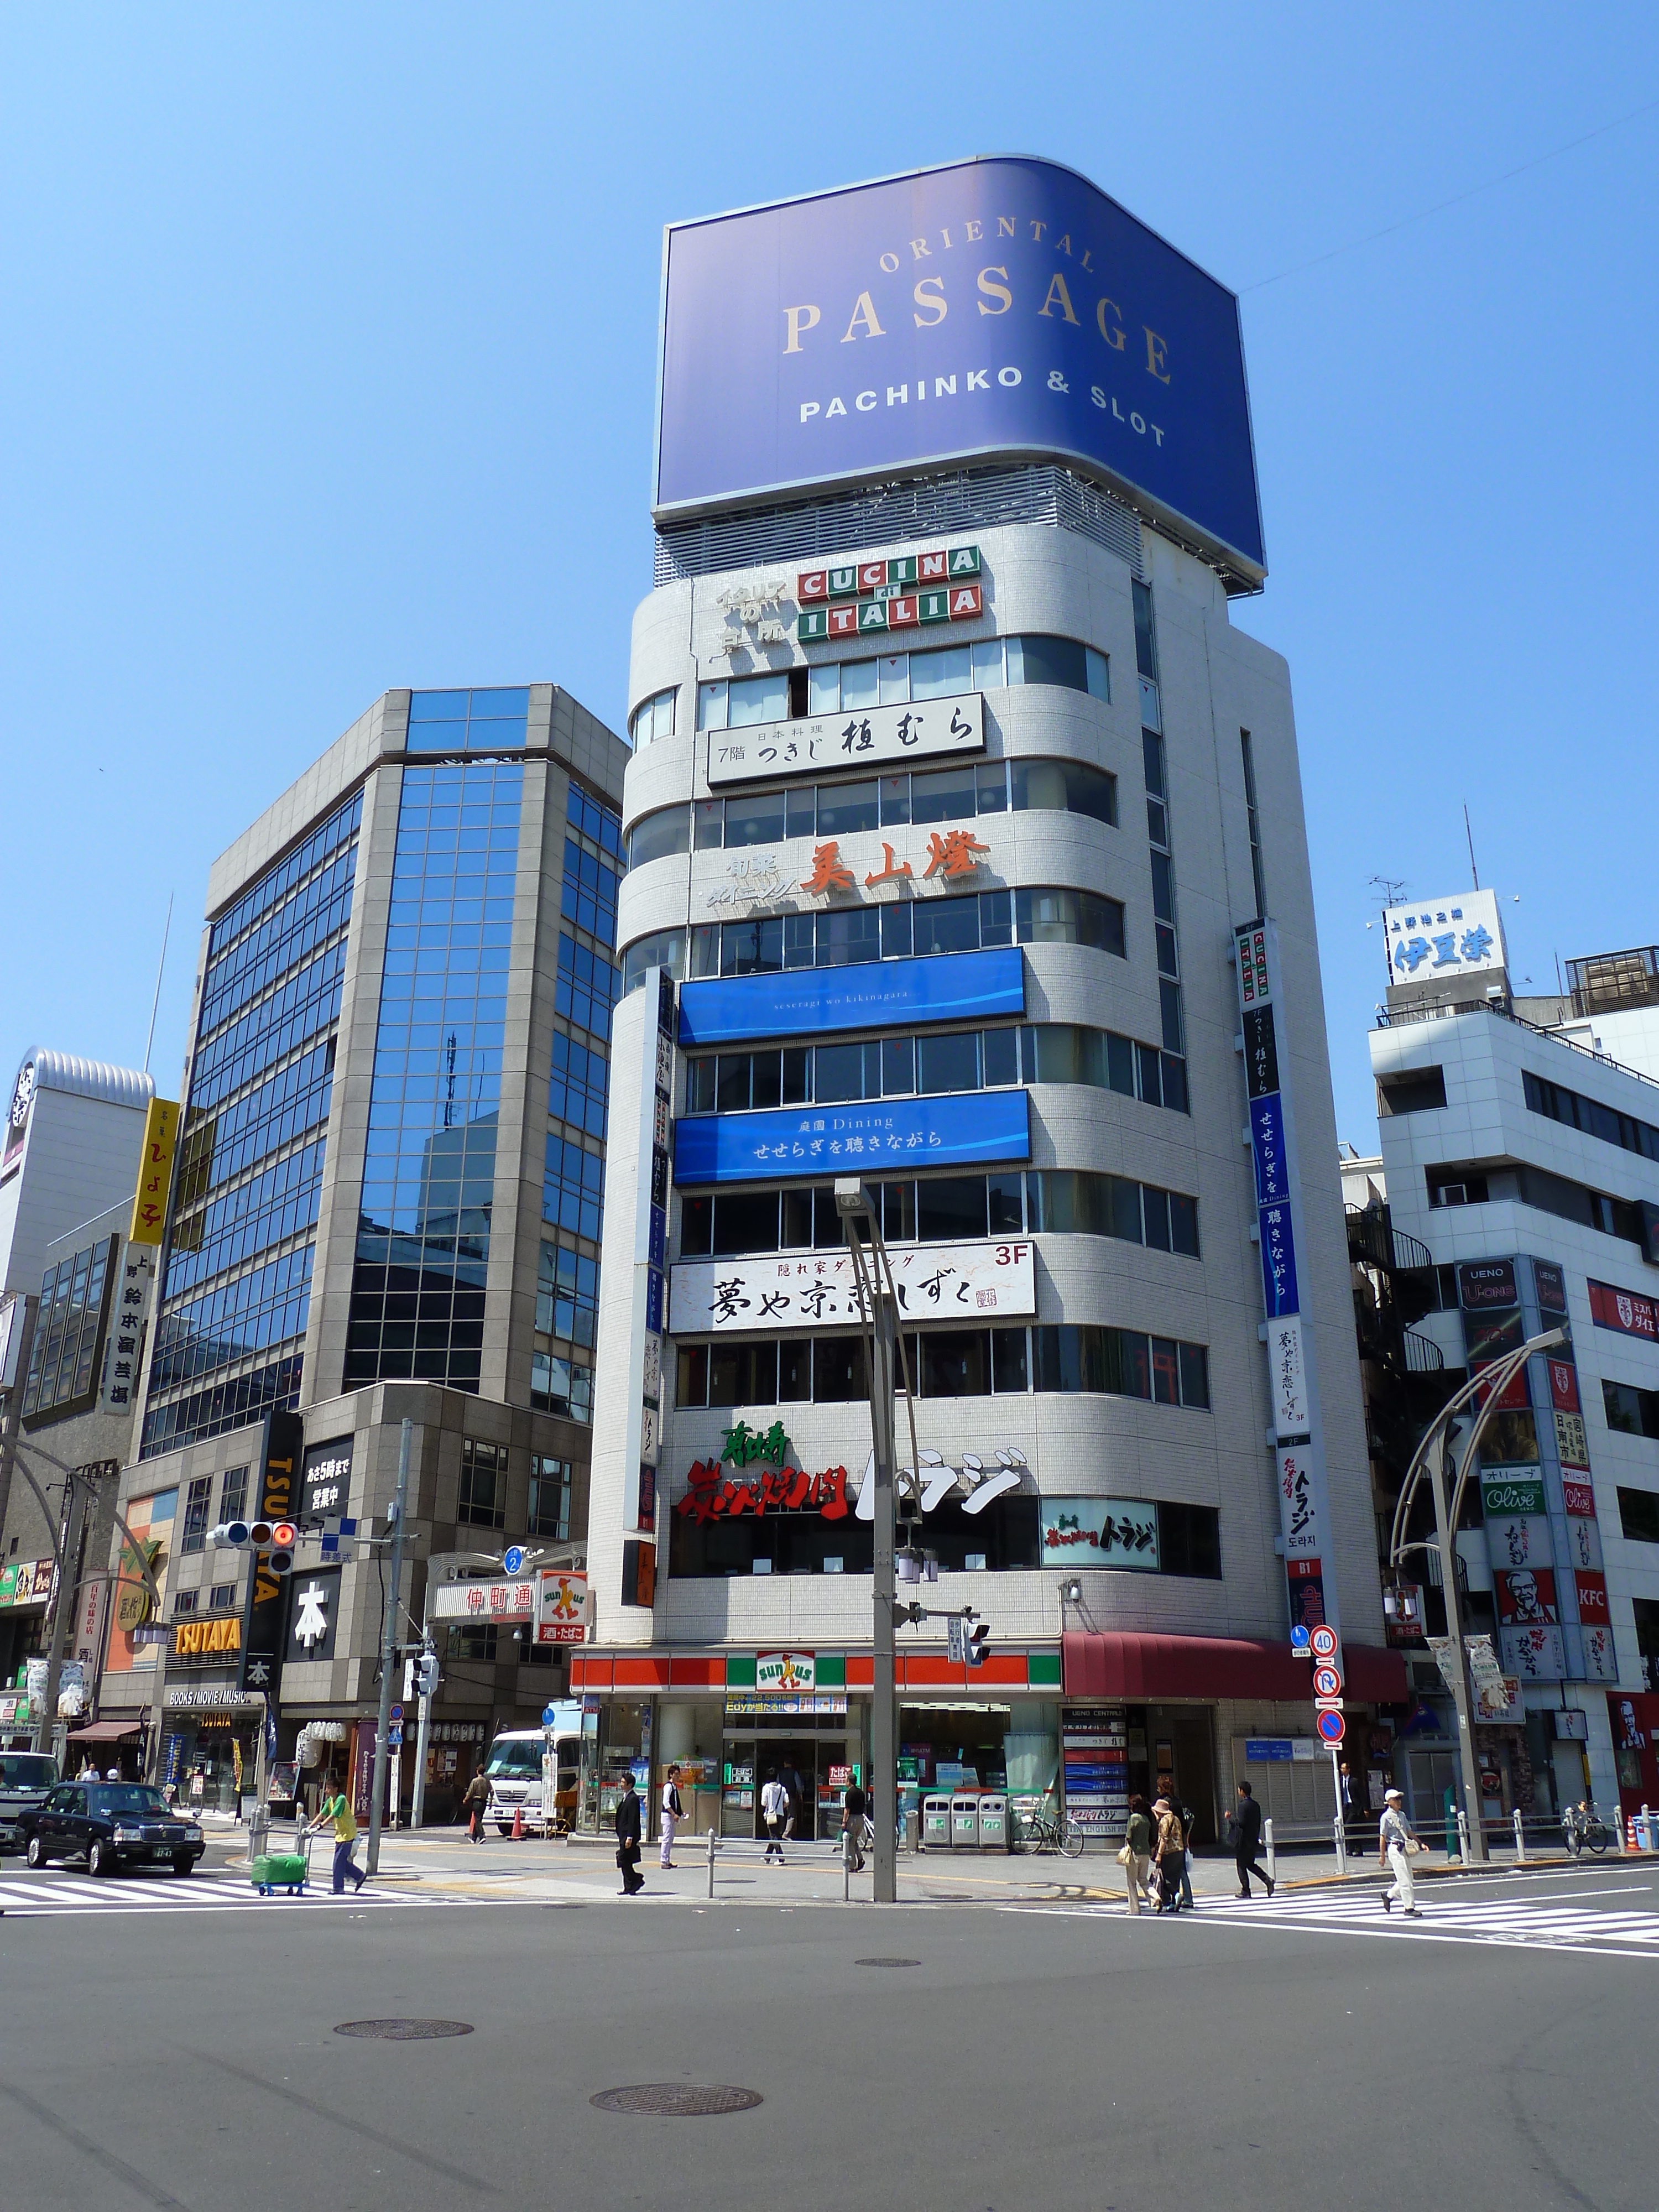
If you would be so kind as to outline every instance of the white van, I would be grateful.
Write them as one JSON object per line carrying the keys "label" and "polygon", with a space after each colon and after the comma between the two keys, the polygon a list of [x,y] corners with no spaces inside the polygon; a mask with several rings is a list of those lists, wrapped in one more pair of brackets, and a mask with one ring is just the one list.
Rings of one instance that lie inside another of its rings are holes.
{"label": "white van", "polygon": [[[539,1834],[564,1833],[574,1826],[580,1790],[581,1712],[580,1701],[568,1701],[550,1707],[550,1718],[544,1728],[501,1732],[494,1739],[484,1771],[490,1793],[485,1818],[494,1820],[501,1835],[509,1835],[520,1810],[526,1829]],[[547,1820],[544,1808],[545,1759],[550,1751],[553,1778],[552,1820]]]}

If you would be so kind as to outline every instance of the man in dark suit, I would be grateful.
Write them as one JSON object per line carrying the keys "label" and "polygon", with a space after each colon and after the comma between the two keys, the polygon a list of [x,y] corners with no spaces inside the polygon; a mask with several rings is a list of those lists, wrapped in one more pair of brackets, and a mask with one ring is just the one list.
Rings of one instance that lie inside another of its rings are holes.
{"label": "man in dark suit", "polygon": [[623,1876],[622,1895],[630,1896],[638,1893],[644,1886],[638,1870],[641,1853],[641,1806],[631,1770],[625,1778],[623,1794],[616,1808],[615,1827],[618,1841],[617,1861]]}
{"label": "man in dark suit", "polygon": [[1250,1783],[1242,1780],[1237,1786],[1237,1800],[1231,1822],[1236,1864],[1240,1883],[1240,1895],[1247,1899],[1250,1896],[1249,1876],[1253,1871],[1264,1886],[1270,1899],[1275,1887],[1273,1878],[1255,1861],[1262,1834],[1262,1815],[1260,1805],[1255,1801]]}

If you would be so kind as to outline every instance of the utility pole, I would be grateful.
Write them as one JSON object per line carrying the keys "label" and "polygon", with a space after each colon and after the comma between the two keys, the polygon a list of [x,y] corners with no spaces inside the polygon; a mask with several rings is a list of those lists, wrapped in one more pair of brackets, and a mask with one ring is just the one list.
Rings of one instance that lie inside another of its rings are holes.
{"label": "utility pole", "polygon": [[411,1829],[423,1826],[426,1776],[430,1731],[431,1692],[421,1685],[425,1659],[433,1653],[430,1619],[432,1571],[429,1563],[422,1631],[422,1651],[416,1668],[418,1696],[418,1715],[415,1771],[412,1788]]}
{"label": "utility pole", "polygon": [[59,1678],[68,1629],[74,1614],[80,1552],[89,1488],[84,1478],[66,1477],[67,1492],[63,1535],[54,1566],[51,1626],[42,1710],[34,1723],[33,1747],[36,1752],[52,1752],[55,1739]]}
{"label": "utility pole", "polygon": [[1483,1828],[1479,1772],[1473,1734],[1473,1708],[1458,1589],[1455,1528],[1450,1523],[1446,1483],[1447,1467],[1453,1449],[1449,1431],[1439,1450],[1430,1453],[1428,1466],[1436,1521],[1436,1547],[1440,1563],[1449,1638],[1455,1663],[1450,1683],[1457,1717],[1461,1774],[1468,1825],[1469,1850],[1475,1862],[1485,1863],[1488,1857]]}
{"label": "utility pole", "polygon": [[392,1670],[400,1641],[402,1607],[401,1579],[412,1430],[412,1421],[407,1416],[401,1422],[397,1492],[393,1510],[393,1526],[390,1562],[391,1588],[383,1620],[380,1660],[381,1674],[367,1867],[369,1875],[377,1874],[383,1820],[391,1705],[392,1699]]}

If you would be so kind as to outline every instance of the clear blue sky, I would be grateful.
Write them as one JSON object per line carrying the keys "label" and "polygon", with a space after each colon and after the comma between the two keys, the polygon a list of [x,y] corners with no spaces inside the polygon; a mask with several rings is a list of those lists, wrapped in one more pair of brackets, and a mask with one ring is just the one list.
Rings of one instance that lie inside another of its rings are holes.
{"label": "clear blue sky", "polygon": [[1659,19],[1650,8],[1389,9],[952,6],[880,11],[373,8],[9,9],[0,28],[5,590],[0,608],[9,953],[0,988],[0,1065],[40,1043],[127,1063],[141,1059],[167,891],[179,900],[153,1065],[165,1091],[176,1088],[209,860],[385,687],[556,679],[615,724],[623,712],[630,610],[650,585],[649,464],[661,222],[981,151],[1030,151],[1073,164],[1242,293],[1272,577],[1237,619],[1289,657],[1296,692],[1341,1133],[1365,1149],[1375,1135],[1364,1031],[1384,981],[1369,877],[1391,873],[1428,896],[1467,883],[1462,805],[1470,804],[1482,879],[1509,891],[1516,974],[1548,987],[1556,956],[1659,939],[1653,698],[1658,108],[1374,243],[1353,243],[1659,100]]}

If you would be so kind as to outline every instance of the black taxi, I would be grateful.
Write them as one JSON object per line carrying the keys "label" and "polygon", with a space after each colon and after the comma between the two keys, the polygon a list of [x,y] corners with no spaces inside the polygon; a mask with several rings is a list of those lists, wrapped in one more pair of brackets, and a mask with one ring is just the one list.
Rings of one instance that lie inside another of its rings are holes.
{"label": "black taxi", "polygon": [[83,1858],[92,1875],[103,1875],[127,1867],[169,1864],[181,1875],[191,1875],[205,1848],[202,1826],[174,1812],[155,1787],[140,1784],[89,1781],[59,1784],[40,1805],[24,1811],[17,1819],[29,1867],[41,1868],[58,1859]]}

